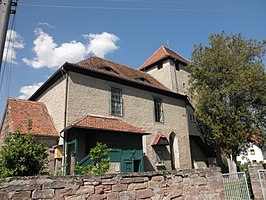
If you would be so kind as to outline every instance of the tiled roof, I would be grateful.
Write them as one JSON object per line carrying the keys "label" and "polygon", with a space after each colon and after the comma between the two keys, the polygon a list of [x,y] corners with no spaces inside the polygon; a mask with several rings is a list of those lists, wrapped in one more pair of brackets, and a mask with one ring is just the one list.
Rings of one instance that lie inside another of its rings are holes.
{"label": "tiled roof", "polygon": [[112,61],[107,60],[94,56],[82,61],[80,61],[77,65],[77,66],[82,68],[91,70],[96,71],[99,73],[109,74],[110,75],[124,79],[135,82],[135,83],[148,85],[157,88],[164,90],[170,91],[170,90],[158,81],[148,74],[124,65],[119,64]]}
{"label": "tiled roof", "polygon": [[7,111],[10,115],[10,119],[9,124],[10,122],[11,131],[14,132],[18,130],[22,133],[28,133],[28,119],[32,120],[32,128],[29,132],[34,135],[59,137],[59,135],[55,128],[51,118],[46,107],[43,103],[26,100],[22,100],[13,98],[9,98],[8,101],[7,107]]}
{"label": "tiled roof", "polygon": [[125,132],[141,134],[147,134],[145,131],[141,129],[127,123],[119,119],[111,117],[96,116],[92,115],[87,115],[87,116],[81,119],[73,124],[69,126],[65,129],[62,131],[69,129],[73,127],[83,128],[94,129],[106,130],[113,131]]}
{"label": "tiled roof", "polygon": [[138,70],[143,70],[147,67],[167,57],[171,57],[180,61],[186,64],[189,64],[189,61],[188,61],[184,58],[179,55],[175,52],[163,46],[161,46],[149,59],[144,62]]}
{"label": "tiled roof", "polygon": [[155,137],[152,143],[152,145],[169,145],[169,143],[165,135],[160,132],[158,132]]}

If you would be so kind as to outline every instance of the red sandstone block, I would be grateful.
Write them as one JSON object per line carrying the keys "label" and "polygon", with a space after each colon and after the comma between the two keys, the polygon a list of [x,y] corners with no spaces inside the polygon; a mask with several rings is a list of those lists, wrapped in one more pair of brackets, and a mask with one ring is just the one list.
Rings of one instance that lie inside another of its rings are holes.
{"label": "red sandstone block", "polygon": [[126,184],[135,182],[133,180],[133,178],[123,178],[125,179],[121,179],[120,182],[122,184]]}
{"label": "red sandstone block", "polygon": [[111,184],[109,185],[117,184],[117,180],[111,179],[102,179],[102,184],[104,185],[108,185]]}
{"label": "red sandstone block", "polygon": [[115,192],[126,191],[127,189],[127,184],[116,184],[118,185],[113,185],[112,187],[112,191]]}
{"label": "red sandstone block", "polygon": [[138,190],[136,194],[138,199],[144,198],[148,198],[153,196],[153,191],[150,189],[145,189],[143,190]]}
{"label": "red sandstone block", "polygon": [[136,177],[135,179],[134,177],[134,182],[136,183],[140,183],[144,182],[144,178],[140,177]]}
{"label": "red sandstone block", "polygon": [[119,198],[119,193],[117,192],[111,192],[113,193],[109,193],[107,196],[107,200],[118,200]]}
{"label": "red sandstone block", "polygon": [[[19,192],[15,192],[12,197],[12,199],[17,200],[26,200],[30,199],[31,195],[31,191],[21,191]],[[4,197],[3,199],[5,199]]]}

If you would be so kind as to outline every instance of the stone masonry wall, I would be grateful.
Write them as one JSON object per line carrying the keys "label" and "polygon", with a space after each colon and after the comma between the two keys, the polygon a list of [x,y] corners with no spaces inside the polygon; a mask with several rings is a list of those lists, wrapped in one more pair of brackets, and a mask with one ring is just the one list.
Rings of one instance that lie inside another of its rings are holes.
{"label": "stone masonry wall", "polygon": [[182,200],[180,199],[197,200],[224,199],[224,192],[221,174],[219,168],[209,168],[211,169],[170,171],[136,173],[118,174],[108,174],[100,176],[92,176],[88,175],[84,176],[50,176],[28,177],[13,177],[0,180],[0,199],[16,199],[20,200],[27,199],[55,199],[59,200],[63,199],[70,200],[83,200],[87,199],[100,200],[104,199],[109,200],[116,200],[151,199],[155,200],[160,199],[166,200],[175,199]]}

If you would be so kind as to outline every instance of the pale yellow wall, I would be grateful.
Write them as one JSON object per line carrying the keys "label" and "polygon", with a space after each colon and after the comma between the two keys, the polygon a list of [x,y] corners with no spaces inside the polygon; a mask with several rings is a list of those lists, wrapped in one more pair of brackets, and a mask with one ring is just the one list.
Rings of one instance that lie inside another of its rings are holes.
{"label": "pale yellow wall", "polygon": [[187,70],[183,64],[179,63],[179,70],[177,70],[173,61],[169,59],[163,62],[163,68],[159,69],[158,70],[157,65],[151,68],[146,71],[148,73],[163,84],[170,89],[175,92],[186,94],[188,94],[189,82],[189,77],[190,73]]}
{"label": "pale yellow wall", "polygon": [[[167,136],[168,140],[171,132],[177,133],[178,142],[179,162],[180,168],[191,168],[191,163],[190,146],[189,144],[187,119],[185,103],[183,100],[179,100],[175,98],[169,97],[123,85],[71,72],[70,71],[69,88],[68,111],[68,125],[89,114],[107,116],[111,116],[110,105],[111,94],[110,91],[111,87],[116,87],[122,89],[123,97],[123,116],[121,119],[135,126],[143,129],[152,135],[145,136],[143,142],[143,148],[145,153],[150,159],[152,167],[156,170],[155,163],[155,153],[151,145],[152,142],[156,134],[160,131]],[[154,119],[154,105],[153,98],[156,97],[162,98],[163,102],[164,118],[164,123],[156,123]],[[170,157],[166,163],[166,167],[170,170]]]}
{"label": "pale yellow wall", "polygon": [[171,64],[169,60],[163,62],[163,67],[161,69],[157,69],[157,65],[155,66],[154,66],[147,71],[146,72],[148,73],[164,85],[168,88],[174,91],[176,90],[176,83],[174,86],[171,78],[170,78],[172,73],[171,66]]}
{"label": "pale yellow wall", "polygon": [[189,82],[189,76],[190,74],[185,67],[185,66],[180,63],[179,64],[179,70],[175,70],[177,80],[178,90],[179,93],[188,94]]}
{"label": "pale yellow wall", "polygon": [[12,131],[10,125],[11,124],[10,120],[10,116],[8,110],[6,110],[3,116],[2,127],[1,126],[0,139],[0,148],[3,145],[5,137],[6,137],[7,133],[11,132]]}
{"label": "pale yellow wall", "polygon": [[50,115],[51,115],[56,129],[59,133],[64,127],[64,119],[65,101],[66,81],[67,80],[63,77],[58,80],[43,93],[36,101],[41,102],[43,102],[46,106]]}

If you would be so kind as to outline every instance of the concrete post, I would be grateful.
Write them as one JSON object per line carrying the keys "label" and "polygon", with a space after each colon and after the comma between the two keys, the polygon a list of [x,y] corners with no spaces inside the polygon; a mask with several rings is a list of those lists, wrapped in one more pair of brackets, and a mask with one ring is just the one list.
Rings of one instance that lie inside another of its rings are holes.
{"label": "concrete post", "polygon": [[253,163],[249,165],[248,164],[248,168],[251,182],[253,194],[254,194],[254,199],[257,200],[263,200],[262,191],[260,185],[258,173],[258,170],[260,170],[264,169],[262,165],[257,163]]}

